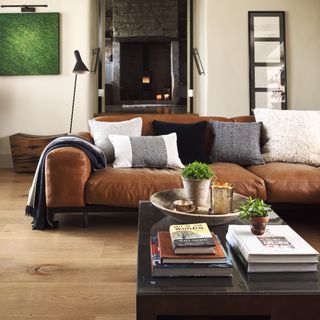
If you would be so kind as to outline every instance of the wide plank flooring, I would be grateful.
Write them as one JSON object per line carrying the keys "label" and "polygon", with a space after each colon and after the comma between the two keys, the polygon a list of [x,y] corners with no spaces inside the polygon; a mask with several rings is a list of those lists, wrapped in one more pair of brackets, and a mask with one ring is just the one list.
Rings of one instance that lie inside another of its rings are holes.
{"label": "wide plank flooring", "polygon": [[[31,219],[24,216],[24,208],[26,204],[27,193],[32,180],[32,174],[16,174],[11,170],[0,169],[0,320],[18,320],[67,320],[71,319],[84,320],[135,320],[135,290],[137,239],[137,212],[128,212],[97,214],[90,214],[88,229],[82,228],[82,215],[59,215],[60,229],[45,231],[32,231],[31,226]],[[319,221],[308,219],[308,212],[300,217],[286,220],[315,247],[320,251],[320,242]]]}
{"label": "wide plank flooring", "polygon": [[74,214],[66,215],[56,215],[61,224],[59,229],[44,231],[32,231],[31,226],[31,219],[24,216],[24,209],[32,178],[32,174],[16,174],[11,170],[1,169],[0,174],[0,320],[22,319],[51,320],[65,320],[69,319],[86,320],[130,320],[135,319],[135,294],[137,235],[137,212],[126,212],[95,214],[89,214],[89,229],[82,228],[82,216]]}

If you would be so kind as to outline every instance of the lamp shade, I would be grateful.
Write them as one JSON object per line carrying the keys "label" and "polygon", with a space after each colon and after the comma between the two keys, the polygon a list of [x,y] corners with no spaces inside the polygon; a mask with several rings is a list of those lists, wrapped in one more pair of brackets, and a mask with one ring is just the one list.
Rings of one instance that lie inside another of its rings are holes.
{"label": "lamp shade", "polygon": [[88,69],[82,60],[80,54],[78,50],[75,50],[74,53],[76,59],[76,63],[73,70],[73,73],[82,73],[90,71]]}

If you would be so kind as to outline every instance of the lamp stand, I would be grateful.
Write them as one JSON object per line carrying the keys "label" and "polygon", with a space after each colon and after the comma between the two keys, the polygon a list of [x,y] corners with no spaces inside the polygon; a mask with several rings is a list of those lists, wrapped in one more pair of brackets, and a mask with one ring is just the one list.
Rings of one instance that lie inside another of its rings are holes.
{"label": "lamp stand", "polygon": [[71,134],[72,130],[73,118],[74,110],[75,96],[76,92],[77,80],[77,73],[75,73],[74,88],[73,94],[72,107],[71,114],[70,125],[69,134]]}

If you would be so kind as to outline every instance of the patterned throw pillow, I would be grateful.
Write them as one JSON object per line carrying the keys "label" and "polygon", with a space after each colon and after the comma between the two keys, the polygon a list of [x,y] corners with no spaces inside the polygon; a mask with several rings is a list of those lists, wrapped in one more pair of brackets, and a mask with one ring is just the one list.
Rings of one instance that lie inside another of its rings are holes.
{"label": "patterned throw pillow", "polygon": [[212,129],[213,139],[213,145],[209,157],[212,162],[227,162],[236,163],[242,165],[259,165],[264,163],[260,150],[260,136],[262,124],[254,122],[246,123],[223,122],[211,121],[210,124]]}
{"label": "patterned throw pillow", "polygon": [[117,168],[122,167],[133,167],[170,168],[182,168],[184,167],[179,157],[177,147],[177,137],[175,133],[161,136],[150,136],[132,137],[121,135],[110,135],[109,138],[115,150],[115,159],[113,166]]}
{"label": "patterned throw pillow", "polygon": [[93,120],[89,120],[90,131],[94,141],[94,144],[102,149],[105,154],[108,163],[112,163],[114,160],[114,150],[112,145],[109,139],[109,135],[113,134],[117,134],[121,135],[122,134],[130,136],[141,136],[142,128],[142,118],[138,117],[130,120],[118,122],[105,122]]}

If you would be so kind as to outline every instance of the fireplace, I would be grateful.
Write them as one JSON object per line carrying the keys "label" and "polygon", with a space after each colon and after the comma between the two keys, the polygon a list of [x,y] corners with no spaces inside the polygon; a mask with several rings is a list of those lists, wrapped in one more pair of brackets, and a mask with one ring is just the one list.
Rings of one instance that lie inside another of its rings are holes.
{"label": "fireplace", "polygon": [[147,105],[151,104],[186,105],[187,63],[187,0],[124,0],[118,1],[106,0],[107,7],[106,22],[106,53],[108,60],[106,67],[106,102],[110,100],[112,105]]}
{"label": "fireplace", "polygon": [[161,41],[157,42],[151,41],[142,41],[140,42],[120,42],[120,62],[121,66],[120,73],[120,99],[132,101],[169,100],[172,96],[172,82],[171,49],[171,41]]}

